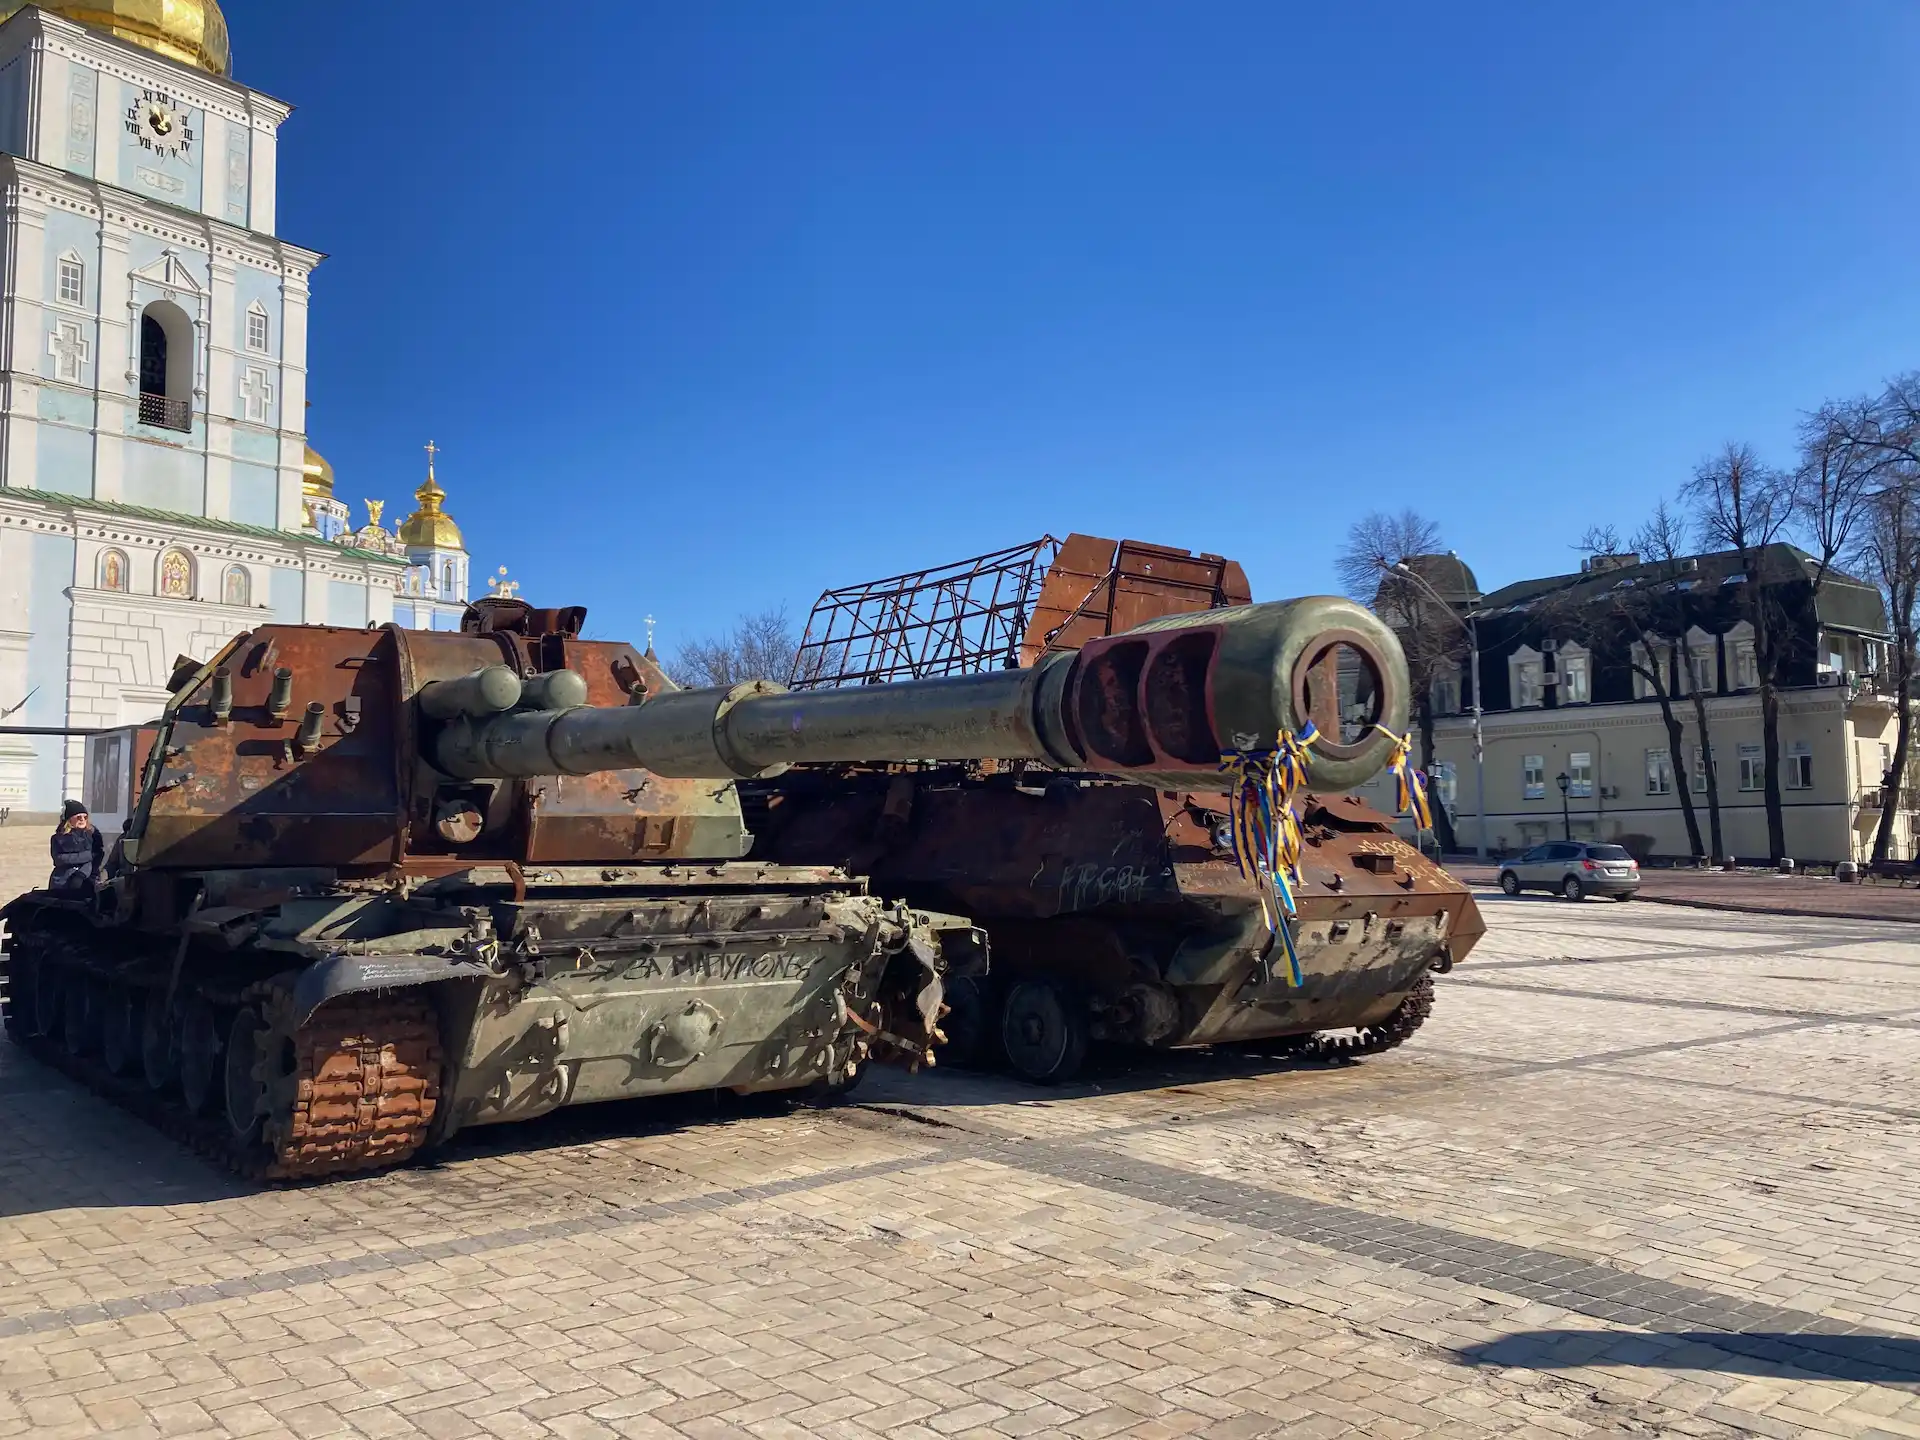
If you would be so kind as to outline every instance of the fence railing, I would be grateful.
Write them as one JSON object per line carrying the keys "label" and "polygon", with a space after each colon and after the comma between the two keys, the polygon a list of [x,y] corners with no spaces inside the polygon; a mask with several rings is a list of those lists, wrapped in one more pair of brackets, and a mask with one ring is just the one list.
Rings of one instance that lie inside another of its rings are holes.
{"label": "fence railing", "polygon": [[[1920,809],[1920,787],[1900,787],[1891,792],[1895,809],[1908,810]],[[1864,787],[1860,796],[1860,804],[1863,809],[1877,810],[1884,809],[1890,792],[1879,786]]]}
{"label": "fence railing", "polygon": [[141,393],[139,397],[139,418],[143,424],[185,432],[192,429],[192,406],[189,400],[176,400],[160,395]]}

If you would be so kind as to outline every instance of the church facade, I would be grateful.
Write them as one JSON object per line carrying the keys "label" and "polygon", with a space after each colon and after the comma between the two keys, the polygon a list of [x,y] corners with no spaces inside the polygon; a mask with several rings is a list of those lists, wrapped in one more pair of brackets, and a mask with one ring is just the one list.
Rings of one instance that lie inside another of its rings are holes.
{"label": "church facade", "polygon": [[[264,621],[455,628],[466,598],[467,557],[430,464],[415,514],[390,535],[374,516],[356,532],[333,492],[333,471],[306,441],[308,285],[321,254],[279,238],[276,228],[276,145],[288,105],[230,80],[227,30],[216,0],[101,0],[34,7],[0,1],[0,385],[0,725],[57,729],[113,726],[157,714],[176,655],[204,658],[237,632]],[[0,734],[0,812],[38,820],[80,789],[81,739]]]}

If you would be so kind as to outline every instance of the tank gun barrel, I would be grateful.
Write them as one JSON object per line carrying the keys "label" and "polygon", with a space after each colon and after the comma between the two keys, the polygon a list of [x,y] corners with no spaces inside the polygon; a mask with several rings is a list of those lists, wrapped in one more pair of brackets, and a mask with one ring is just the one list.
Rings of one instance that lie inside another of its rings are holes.
{"label": "tank gun barrel", "polygon": [[465,710],[440,733],[433,753],[441,770],[466,780],[580,774],[639,766],[664,777],[728,779],[765,776],[794,763],[1009,759],[1116,773],[1172,788],[1193,786],[1200,775],[1217,778],[1223,751],[1274,745],[1278,734],[1314,722],[1321,736],[1310,752],[1310,779],[1320,788],[1346,789],[1378,774],[1407,718],[1409,689],[1404,656],[1392,631],[1362,606],[1335,597],[1310,597],[1167,617],[1045,658],[1033,668],[857,687],[792,692],[770,682],[671,692],[635,706],[516,711],[478,719]]}

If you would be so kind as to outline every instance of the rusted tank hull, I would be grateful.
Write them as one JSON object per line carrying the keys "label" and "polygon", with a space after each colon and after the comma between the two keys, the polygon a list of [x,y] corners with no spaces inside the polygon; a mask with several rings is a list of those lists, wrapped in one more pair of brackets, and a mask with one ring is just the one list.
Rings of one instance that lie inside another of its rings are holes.
{"label": "rusted tank hull", "polygon": [[[196,1148],[255,1179],[311,1179],[397,1164],[465,1127],[529,1119],[563,1106],[704,1090],[832,1092],[849,1085],[869,1059],[924,1063],[930,1052],[947,970],[984,969],[985,951],[968,922],[881,902],[841,873],[720,863],[696,867],[456,873],[396,891],[282,873],[278,898],[255,890],[252,905],[207,905],[162,931],[117,925],[90,905],[30,894],[0,911],[0,988],[9,1038]],[[264,882],[258,871],[191,876],[218,900]]]}
{"label": "rusted tank hull", "polygon": [[[1387,1026],[1429,993],[1429,977],[1462,959],[1485,928],[1467,890],[1392,834],[1391,821],[1348,797],[1305,798],[1305,841],[1293,934],[1303,976],[1293,984],[1283,947],[1262,918],[1259,896],[1225,852],[1219,836],[1226,805],[1220,796],[1163,792],[1089,776],[1033,772],[1028,778],[951,767],[917,772],[810,768],[766,783],[754,796],[761,855],[845,864],[868,876],[879,893],[966,910],[993,938],[993,980],[955,995],[954,1059],[1003,1057],[1036,1079],[1062,1079],[1086,1041],[1160,1048],[1274,1040],[1336,1030]],[[1024,1045],[1018,1033],[1038,1007],[1040,1037]]]}

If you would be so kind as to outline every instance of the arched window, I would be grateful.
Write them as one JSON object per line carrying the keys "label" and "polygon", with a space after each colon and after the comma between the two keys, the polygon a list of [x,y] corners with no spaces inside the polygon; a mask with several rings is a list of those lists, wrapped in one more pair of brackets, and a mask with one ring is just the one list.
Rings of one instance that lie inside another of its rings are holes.
{"label": "arched window", "polygon": [[141,423],[182,431],[191,430],[194,345],[192,322],[178,306],[169,301],[157,301],[145,307],[140,324],[139,406]]}
{"label": "arched window", "polygon": [[160,595],[179,598],[191,598],[193,593],[193,562],[187,553],[178,549],[169,549],[162,554],[159,565],[159,578],[158,591]]}
{"label": "arched window", "polygon": [[128,588],[128,561],[124,553],[116,549],[108,549],[101,554],[98,564],[98,585],[101,590],[125,593]]}
{"label": "arched window", "polygon": [[453,561],[449,560],[444,563],[443,576],[443,590],[449,597],[456,592],[456,567]]}
{"label": "arched window", "polygon": [[224,573],[222,585],[222,595],[223,603],[234,606],[249,606],[251,602],[251,578],[246,568],[239,565],[228,566]]}

